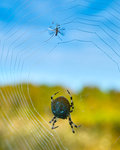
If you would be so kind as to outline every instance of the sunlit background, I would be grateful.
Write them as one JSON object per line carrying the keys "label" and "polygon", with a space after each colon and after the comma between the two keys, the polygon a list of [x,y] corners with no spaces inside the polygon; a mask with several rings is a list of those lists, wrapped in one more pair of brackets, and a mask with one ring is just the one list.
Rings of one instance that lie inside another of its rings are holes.
{"label": "sunlit background", "polygon": [[[120,150],[120,62],[120,9],[120,4],[119,0],[60,0],[62,1],[52,0],[43,1],[41,0],[5,0],[0,2],[0,88],[0,150],[21,150],[25,149],[36,150],[51,150],[55,149],[84,150]],[[53,115],[51,111],[51,103],[50,98],[55,92],[60,91],[58,96],[62,95],[70,99],[65,89],[69,89],[73,97],[75,108],[71,115],[74,122],[82,125],[79,129],[75,129],[76,133],[73,134],[68,122],[68,120],[59,120],[56,124],[60,127],[52,131],[49,121],[52,119]],[[56,25],[60,25],[60,29],[64,29],[62,34],[55,35],[51,36],[50,30],[56,28]]]}

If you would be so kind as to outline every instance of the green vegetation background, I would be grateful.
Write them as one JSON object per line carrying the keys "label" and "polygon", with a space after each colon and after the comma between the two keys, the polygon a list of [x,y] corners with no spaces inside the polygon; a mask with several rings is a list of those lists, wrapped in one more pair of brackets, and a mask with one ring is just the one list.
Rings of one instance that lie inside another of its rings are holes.
{"label": "green vegetation background", "polygon": [[[80,124],[82,125],[79,129],[75,129],[76,133],[74,135],[68,123],[68,120],[59,120],[56,124],[60,126],[56,130],[61,139],[63,143],[68,149],[73,150],[120,150],[120,138],[119,140],[120,132],[120,92],[114,90],[106,91],[102,91],[96,87],[85,87],[76,93],[70,90],[73,97],[74,105],[75,109],[71,114],[73,122],[78,125]],[[30,138],[31,134],[29,135],[30,130],[24,131],[25,124],[20,123],[18,116],[22,113],[27,110],[28,114],[31,113],[31,110],[34,111],[34,107],[48,123],[52,119],[53,115],[51,111],[51,102],[50,98],[55,92],[60,91],[60,93],[55,97],[62,95],[69,99],[69,96],[66,91],[66,88],[59,86],[52,87],[43,85],[44,86],[38,86],[30,85],[22,84],[24,85],[11,86],[1,87],[0,90],[2,94],[0,96],[1,101],[0,108],[0,146],[0,150],[4,150],[8,149],[6,142],[7,139],[11,145],[15,148],[15,140],[19,134],[15,133],[9,131],[9,124],[5,124],[4,119],[2,118],[6,118],[6,113],[23,136],[27,136],[27,138]],[[19,100],[18,96],[21,92],[21,97],[25,94],[23,98],[27,103],[26,105]],[[35,114],[40,121],[42,121],[38,114]],[[10,99],[11,93],[15,100]],[[28,123],[32,120],[27,120],[26,123],[29,127]],[[23,149],[21,144],[18,149]],[[31,105],[30,96],[32,100],[32,104]],[[13,140],[10,140],[12,136]],[[19,91],[19,93],[16,92]]]}

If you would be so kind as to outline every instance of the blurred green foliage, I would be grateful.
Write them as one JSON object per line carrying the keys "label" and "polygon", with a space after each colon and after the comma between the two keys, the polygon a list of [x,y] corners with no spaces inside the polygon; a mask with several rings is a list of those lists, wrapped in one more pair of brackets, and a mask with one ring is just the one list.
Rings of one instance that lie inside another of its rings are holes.
{"label": "blurred green foliage", "polygon": [[[116,140],[120,135],[120,92],[114,90],[106,91],[102,91],[96,87],[85,87],[76,93],[70,90],[73,97],[74,105],[75,109],[71,114],[73,122],[77,124],[82,124],[82,127],[79,129],[75,129],[76,133],[77,134],[73,135],[70,127],[67,121],[59,120],[57,123],[60,127],[56,129],[60,136],[63,140],[64,145],[70,149],[81,150],[120,150],[120,139]],[[69,96],[66,91],[66,88],[59,86],[52,86],[54,87],[44,85],[38,86],[22,84],[23,85],[10,86],[2,87],[0,88],[2,93],[0,96],[1,101],[0,110],[1,115],[7,113],[10,119],[16,121],[18,118],[19,113],[26,111],[28,112],[28,115],[31,111],[38,110],[39,114],[43,116],[47,122],[51,119],[53,115],[51,111],[51,102],[50,98],[55,92],[60,91],[60,93],[54,97],[62,95],[69,99]],[[0,128],[0,145],[4,145],[0,149],[7,149],[3,143],[5,142],[6,134],[8,131],[8,129],[3,130],[1,125],[5,126],[1,119]],[[38,113],[34,114],[40,119]],[[32,134],[27,134],[28,138]],[[13,144],[11,140],[11,145]],[[25,134],[24,132],[21,134]],[[11,135],[12,137],[12,132]]]}

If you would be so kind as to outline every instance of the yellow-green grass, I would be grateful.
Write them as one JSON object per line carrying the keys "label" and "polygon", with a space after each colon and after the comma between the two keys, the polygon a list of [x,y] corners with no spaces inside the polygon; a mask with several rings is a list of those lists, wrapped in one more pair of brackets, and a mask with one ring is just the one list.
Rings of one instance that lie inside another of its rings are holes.
{"label": "yellow-green grass", "polygon": [[[73,134],[68,122],[68,120],[59,119],[56,124],[60,126],[56,130],[56,131],[62,140],[63,143],[68,149],[73,150],[120,150],[120,139],[118,138],[120,135],[120,92],[115,91],[113,90],[105,92],[95,87],[86,87],[76,93],[70,90],[73,97],[74,104],[75,110],[71,113],[72,119],[76,124],[83,124],[79,129],[75,129],[76,133]],[[22,136],[30,140],[33,135],[32,132],[33,132],[36,137],[40,128],[38,124],[35,129],[31,118],[31,113],[32,111],[38,120],[42,121],[41,117],[34,111],[37,110],[48,123],[53,116],[51,109],[51,102],[50,98],[55,92],[60,91],[60,93],[55,97],[62,95],[69,99],[69,96],[66,91],[66,88],[58,86],[54,87],[44,86],[46,85],[40,86],[36,86],[23,84],[23,85],[12,86],[2,87],[0,89],[2,93],[0,96],[0,119],[1,117],[0,124],[0,146],[1,144],[0,150],[3,149],[3,150],[8,148],[5,141],[8,140],[14,150],[18,146],[20,150],[23,149],[22,145],[18,144],[20,137]],[[7,114],[11,122],[17,129],[17,131],[12,128],[10,124],[5,125],[2,118],[6,119],[6,114]],[[42,149],[42,148],[39,142],[38,145],[35,145],[35,149]],[[40,141],[46,141],[42,135],[39,138]],[[12,93],[12,99],[14,95],[14,100],[9,99]],[[29,119],[23,114],[28,114]],[[20,116],[22,116],[22,120],[18,120]],[[46,127],[51,130],[50,127]],[[19,93],[21,96],[19,97]]]}

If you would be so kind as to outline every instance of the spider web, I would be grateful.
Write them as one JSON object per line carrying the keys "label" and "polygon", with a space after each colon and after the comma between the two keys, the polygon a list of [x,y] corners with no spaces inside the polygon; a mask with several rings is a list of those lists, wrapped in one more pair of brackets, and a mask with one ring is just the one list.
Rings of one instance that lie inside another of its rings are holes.
{"label": "spider web", "polygon": [[[30,87],[29,83],[32,83],[33,79],[34,70],[30,69],[34,67],[38,69],[44,65],[44,60],[41,64],[42,57],[51,60],[53,54],[64,46],[71,45],[75,48],[77,43],[78,46],[82,44],[89,47],[89,46],[93,48],[97,51],[102,52],[103,56],[104,56],[111,61],[120,73],[120,56],[119,45],[120,47],[119,36],[120,17],[119,12],[119,1],[113,1],[108,8],[101,8],[99,9],[90,3],[94,3],[94,1],[90,0],[72,1],[66,1],[66,5],[62,8],[63,12],[59,11],[59,5],[56,10],[56,8],[52,7],[53,10],[55,10],[58,16],[57,18],[53,16],[46,20],[46,26],[35,29],[32,28],[32,25],[39,23],[40,19],[44,21],[44,17],[40,15],[40,12],[36,14],[32,14],[32,5],[34,5],[34,1],[22,0],[15,0],[13,1],[6,1],[7,5],[1,3],[2,7],[7,8],[6,14],[7,18],[6,23],[1,23],[0,28],[1,32],[0,33],[1,40],[0,41],[0,77],[1,85],[6,85],[7,88],[1,87],[0,92],[0,129],[1,149],[32,149],[47,149],[51,150],[56,149],[67,149],[56,130],[52,131],[51,127],[41,114],[38,112],[33,103],[30,92]],[[58,23],[59,21],[61,26],[65,27],[66,31],[65,35],[61,41],[55,37],[51,41],[43,42],[48,39],[48,33],[46,29],[49,27],[49,23],[55,19]],[[80,10],[80,16],[76,15],[76,8]],[[119,136],[112,145],[114,148],[114,144],[119,141]],[[105,3],[104,2],[100,3],[95,2],[95,3],[103,6]],[[90,15],[86,10],[88,9],[93,11]],[[27,86],[25,86],[21,83],[27,82]],[[65,13],[64,17],[61,17],[61,13]],[[44,8],[47,4],[43,4]],[[22,23],[24,23],[24,27],[23,28]],[[11,84],[14,86],[7,86]],[[53,3],[50,1],[47,3]],[[30,43],[34,43],[31,46]],[[11,12],[12,8],[14,11]],[[28,27],[29,23],[31,25]]]}

